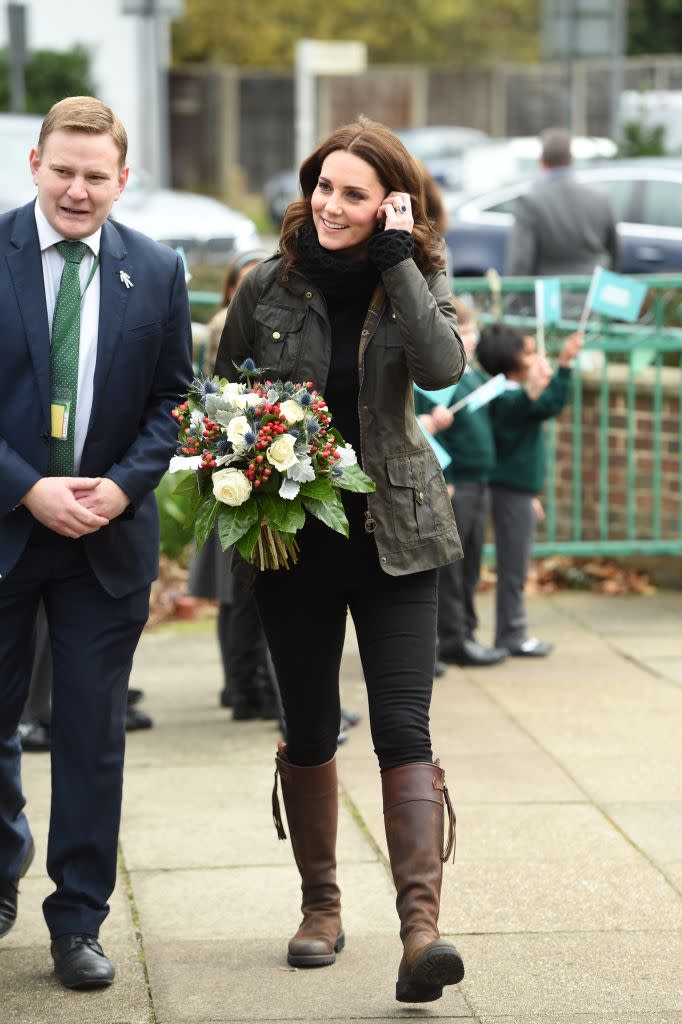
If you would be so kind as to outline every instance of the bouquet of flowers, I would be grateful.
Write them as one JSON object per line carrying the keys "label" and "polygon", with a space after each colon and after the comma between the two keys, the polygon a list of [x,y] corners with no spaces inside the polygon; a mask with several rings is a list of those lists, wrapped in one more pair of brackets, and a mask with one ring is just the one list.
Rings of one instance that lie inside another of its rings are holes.
{"label": "bouquet of flowers", "polygon": [[339,493],[343,489],[356,492],[372,492],[376,486],[358,465],[355,453],[331,424],[331,416],[324,399],[309,382],[300,383],[260,380],[264,372],[248,358],[238,369],[242,382],[228,382],[225,378],[198,376],[193,382],[186,400],[171,413],[179,426],[179,447],[168,471],[193,471],[175,490],[192,496],[191,511],[197,545],[200,549],[215,524],[223,550],[234,544],[244,558],[261,569],[289,568],[289,560],[296,563],[298,552],[295,535],[305,522],[306,512],[315,516],[332,529],[348,537],[349,528]]}

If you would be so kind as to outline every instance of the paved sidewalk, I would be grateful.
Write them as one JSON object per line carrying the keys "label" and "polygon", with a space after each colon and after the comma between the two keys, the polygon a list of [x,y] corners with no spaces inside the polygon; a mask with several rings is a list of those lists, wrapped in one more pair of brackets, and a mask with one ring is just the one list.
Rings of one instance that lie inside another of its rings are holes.
{"label": "paved sidewalk", "polygon": [[[443,760],[458,816],[457,865],[446,867],[441,924],[463,953],[467,974],[461,986],[423,1008],[395,1003],[393,992],[400,947],[382,824],[379,782],[365,716],[339,754],[342,793],[339,856],[347,946],[332,969],[291,971],[285,963],[286,940],[298,923],[298,882],[288,843],[277,841],[269,813],[276,731],[272,723],[232,723],[216,701],[221,682],[212,624],[176,624],[147,633],[137,655],[133,683],[143,688],[156,724],[152,732],[129,735],[119,881],[101,937],[119,972],[113,988],[99,993],[67,993],[54,981],[40,904],[50,885],[44,872],[49,762],[47,755],[26,755],[23,775],[39,853],[22,888],[19,921],[0,947],[0,1021],[4,1024],[213,1024],[235,1021],[334,1022],[426,1020],[512,1024],[682,1024],[682,594],[662,593],[650,598],[608,598],[570,593],[529,601],[533,630],[558,645],[548,660],[517,659],[489,670],[450,670],[436,685],[433,708],[434,749]],[[367,712],[358,659],[351,637],[344,662],[343,703]],[[483,595],[484,639],[490,636],[491,597]]]}

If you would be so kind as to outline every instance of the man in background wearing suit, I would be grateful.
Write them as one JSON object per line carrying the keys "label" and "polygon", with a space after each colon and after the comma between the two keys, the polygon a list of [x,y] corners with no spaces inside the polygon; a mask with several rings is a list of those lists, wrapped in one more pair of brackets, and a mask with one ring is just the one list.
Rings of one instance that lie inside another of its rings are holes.
{"label": "man in background wearing suit", "polygon": [[148,614],[150,586],[158,570],[159,531],[154,491],[175,448],[176,428],[170,414],[191,380],[191,329],[183,265],[175,252],[107,219],[128,178],[126,129],[108,107],[92,97],[72,97],[57,104],[49,111],[29,160],[38,200],[0,217],[0,522],[0,937],[15,924],[19,881],[29,868],[34,850],[21,786],[18,726],[28,689],[36,608],[42,597],[48,617],[54,672],[52,720],[52,801],[46,866],[56,888],[43,903],[57,978],[68,988],[94,988],[112,983],[114,968],[97,941],[115,883],[122,786],[126,694],[133,655]]}
{"label": "man in background wearing suit", "polygon": [[596,265],[616,268],[618,260],[618,241],[615,221],[609,197],[605,193],[577,182],[572,171],[571,136],[567,131],[549,128],[542,136],[541,178],[531,190],[517,200],[514,210],[515,221],[508,241],[506,274],[513,276],[532,276],[591,275]]}

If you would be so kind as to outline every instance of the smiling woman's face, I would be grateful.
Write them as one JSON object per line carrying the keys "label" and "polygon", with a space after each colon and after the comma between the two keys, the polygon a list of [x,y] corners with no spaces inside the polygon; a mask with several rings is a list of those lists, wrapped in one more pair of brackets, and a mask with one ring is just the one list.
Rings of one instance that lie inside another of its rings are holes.
{"label": "smiling woman's face", "polygon": [[378,226],[377,213],[387,193],[372,166],[361,158],[346,150],[335,150],[324,160],[317,185],[311,197],[312,216],[320,245],[328,250],[338,252],[352,259],[364,257],[368,240]]}

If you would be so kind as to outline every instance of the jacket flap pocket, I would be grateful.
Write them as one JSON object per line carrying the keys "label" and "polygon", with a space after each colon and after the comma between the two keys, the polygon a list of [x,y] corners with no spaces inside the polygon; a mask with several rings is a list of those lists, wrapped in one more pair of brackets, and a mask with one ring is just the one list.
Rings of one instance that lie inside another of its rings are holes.
{"label": "jacket flap pocket", "polygon": [[425,449],[402,456],[387,458],[387,472],[390,483],[394,486],[416,488],[422,488],[441,472],[437,459],[431,456],[431,449]]}
{"label": "jacket flap pocket", "polygon": [[267,327],[273,332],[278,332],[283,335],[301,330],[306,313],[305,309],[300,310],[260,303],[256,307],[253,314],[255,321]]}
{"label": "jacket flap pocket", "polygon": [[412,466],[408,455],[403,457],[396,457],[387,459],[387,472],[390,483],[394,486],[415,488],[416,482],[413,475]]}

